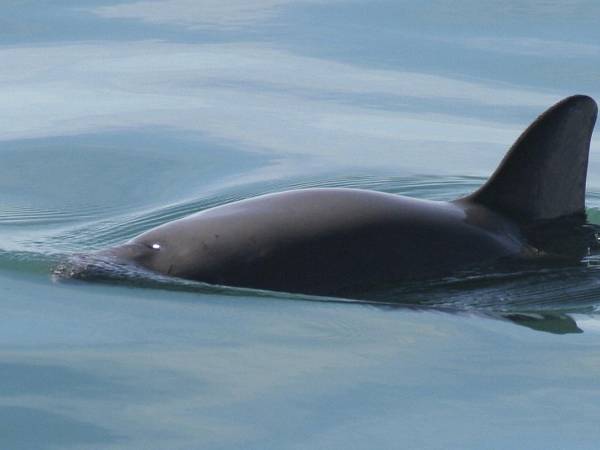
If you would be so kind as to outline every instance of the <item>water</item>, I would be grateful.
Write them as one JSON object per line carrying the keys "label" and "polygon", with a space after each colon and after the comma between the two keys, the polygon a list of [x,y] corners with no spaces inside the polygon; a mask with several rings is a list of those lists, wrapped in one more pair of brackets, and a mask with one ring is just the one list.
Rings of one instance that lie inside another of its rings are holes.
{"label": "water", "polygon": [[[446,201],[472,191],[486,179],[520,131],[550,104],[569,94],[585,93],[599,99],[600,5],[590,1],[442,2],[300,0],[81,2],[58,1],[7,2],[0,20],[0,448],[212,449],[551,448],[592,449],[598,447],[600,407],[600,276],[597,256],[592,255],[577,267],[548,267],[400,286],[378,304],[218,287],[160,279],[138,283],[55,282],[50,273],[64,255],[112,246],[154,226],[199,210],[263,193],[312,186],[349,186]],[[593,139],[586,201],[591,222],[600,223],[600,144]]]}

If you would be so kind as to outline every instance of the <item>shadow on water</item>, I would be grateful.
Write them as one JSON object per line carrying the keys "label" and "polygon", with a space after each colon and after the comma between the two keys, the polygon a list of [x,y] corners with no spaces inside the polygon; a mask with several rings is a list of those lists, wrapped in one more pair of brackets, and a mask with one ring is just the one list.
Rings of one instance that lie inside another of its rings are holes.
{"label": "shadow on water", "polygon": [[[69,227],[59,227],[53,232],[27,237],[20,242],[21,246],[18,250],[0,250],[0,269],[50,274],[58,282],[80,282],[81,268],[85,267],[86,281],[141,288],[161,289],[210,295],[249,296],[280,299],[369,305],[382,308],[442,311],[461,314],[475,314],[508,321],[536,330],[559,334],[582,333],[571,314],[595,314],[600,304],[600,256],[590,254],[577,263],[531,263],[489,268],[484,270],[461,273],[443,279],[405,283],[399,286],[387,286],[343,298],[320,297],[220,286],[162,276],[139,268],[115,263],[110,260],[94,257],[89,251],[122,242],[152,227],[204,209],[255,195],[286,189],[296,189],[316,186],[339,187],[357,187],[438,200],[453,199],[471,191],[481,183],[482,179],[465,177],[447,178],[393,178],[356,176],[339,179],[316,178],[307,180],[262,183],[225,190],[203,198],[172,204],[133,215],[87,222]],[[589,212],[590,222],[597,222],[600,215],[593,207]],[[591,194],[595,207],[596,194]]]}

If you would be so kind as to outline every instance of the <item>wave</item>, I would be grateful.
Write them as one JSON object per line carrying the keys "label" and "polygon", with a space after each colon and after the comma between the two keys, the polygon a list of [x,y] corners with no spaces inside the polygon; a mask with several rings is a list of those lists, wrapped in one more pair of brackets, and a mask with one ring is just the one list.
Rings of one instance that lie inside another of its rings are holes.
{"label": "wave", "polygon": [[[58,281],[68,278],[73,266],[73,259],[124,241],[157,225],[212,207],[254,196],[287,189],[300,189],[314,187],[350,187],[368,189],[437,200],[445,200],[459,197],[473,191],[485,180],[475,177],[380,177],[374,176],[322,177],[272,181],[206,192],[202,196],[130,213],[115,214],[107,218],[102,211],[89,208],[77,213],[70,211],[45,211],[22,207],[2,207],[0,214],[0,268],[53,274]],[[409,306],[423,308],[446,308],[465,311],[493,311],[506,313],[550,311],[594,313],[600,310],[600,257],[591,255],[579,264],[568,266],[522,266],[512,270],[490,271],[483,273],[465,273],[439,280],[390,286],[368,293],[359,299],[329,299],[218,286],[161,276],[132,267],[116,266],[106,261],[97,261],[99,275],[94,280],[173,290],[179,290],[230,295],[248,294],[278,298]],[[600,193],[591,192],[588,196],[590,222],[600,223]],[[20,232],[16,232],[10,225],[19,225]],[[54,228],[46,228],[49,223],[56,224]],[[21,230],[25,225],[27,232]]]}

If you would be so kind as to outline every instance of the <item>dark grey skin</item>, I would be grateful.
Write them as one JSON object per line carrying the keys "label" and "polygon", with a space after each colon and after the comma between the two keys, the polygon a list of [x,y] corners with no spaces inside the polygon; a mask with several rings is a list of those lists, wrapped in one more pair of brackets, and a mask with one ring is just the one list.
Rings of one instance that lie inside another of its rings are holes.
{"label": "dark grey skin", "polygon": [[212,208],[149,230],[121,246],[99,252],[120,262],[132,263],[162,274],[214,284],[331,296],[351,296],[355,293],[399,282],[444,276],[465,268],[480,266],[507,258],[519,259],[536,257],[547,253],[532,230],[569,219],[581,224],[585,220],[584,201],[589,145],[597,113],[596,103],[587,96],[572,96],[555,105],[538,118],[519,138],[489,181],[471,196],[449,202],[428,201],[378,192],[354,189],[307,189],[270,194]]}

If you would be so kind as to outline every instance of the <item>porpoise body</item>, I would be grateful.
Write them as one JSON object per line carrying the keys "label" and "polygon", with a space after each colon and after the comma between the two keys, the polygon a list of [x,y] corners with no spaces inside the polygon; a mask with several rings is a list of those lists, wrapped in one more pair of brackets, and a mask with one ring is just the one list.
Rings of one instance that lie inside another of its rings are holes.
{"label": "porpoise body", "polygon": [[585,188],[590,141],[597,114],[597,105],[590,97],[579,95],[564,99],[542,114],[518,139],[487,183],[471,195],[449,202],[431,201],[366,190],[339,188],[304,189],[270,194],[219,206],[158,226],[121,245],[100,252],[101,256],[136,265],[166,275],[215,284],[329,296],[348,296],[387,284],[444,276],[461,269],[483,265],[500,260],[538,257],[549,253],[537,230],[556,224],[583,224],[585,220]]}

